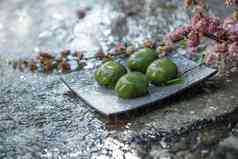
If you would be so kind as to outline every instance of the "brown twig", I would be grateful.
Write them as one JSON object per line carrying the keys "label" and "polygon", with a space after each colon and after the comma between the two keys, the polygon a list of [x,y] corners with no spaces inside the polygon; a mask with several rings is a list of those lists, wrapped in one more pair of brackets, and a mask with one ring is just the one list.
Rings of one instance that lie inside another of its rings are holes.
{"label": "brown twig", "polygon": [[205,36],[209,38],[218,42],[218,43],[222,43],[226,40],[223,40],[219,39],[216,35],[209,33],[204,33],[204,37]]}
{"label": "brown twig", "polygon": [[[123,55],[127,55],[127,54],[123,52],[121,53],[117,53],[115,54],[109,53],[105,55],[105,59],[107,56],[115,57]],[[97,59],[99,57],[95,56],[90,56],[92,57],[87,57],[81,59],[88,61],[87,60]]]}
{"label": "brown twig", "polygon": [[[213,40],[219,43],[222,43],[226,41],[227,40],[221,39],[219,39],[216,35],[206,32],[205,31],[204,36]],[[186,32],[185,34],[184,32],[184,37],[187,37],[185,38],[189,37],[186,35],[190,34]],[[176,41],[173,42],[179,42],[177,41],[183,40],[182,36],[181,39],[177,39]]]}

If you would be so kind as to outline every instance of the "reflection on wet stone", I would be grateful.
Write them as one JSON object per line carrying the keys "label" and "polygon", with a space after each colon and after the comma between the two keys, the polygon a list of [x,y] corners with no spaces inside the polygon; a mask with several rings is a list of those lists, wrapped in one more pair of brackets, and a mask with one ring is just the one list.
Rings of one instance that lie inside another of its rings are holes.
{"label": "reflection on wet stone", "polygon": [[[64,94],[68,91],[59,79],[60,75],[48,75],[25,73],[14,70],[6,64],[6,59],[15,59],[19,57],[30,57],[34,54],[34,50],[59,50],[63,48],[69,48],[75,50],[90,50],[88,56],[100,47],[106,50],[110,48],[116,40],[131,41],[135,43],[142,42],[144,38],[151,38],[157,40],[162,39],[164,33],[188,20],[189,16],[181,5],[182,1],[172,0],[129,0],[105,1],[93,0],[74,0],[70,1],[62,0],[55,1],[45,0],[41,1],[27,0],[13,0],[11,1],[0,1],[0,101],[0,158],[86,158],[164,158],[210,158],[217,156],[224,159],[230,156],[236,156],[238,152],[236,142],[238,127],[232,124],[224,124],[226,120],[221,120],[219,125],[214,121],[210,128],[202,130],[197,129],[207,127],[207,121],[192,125],[195,131],[191,131],[190,126],[194,121],[215,118],[214,116],[224,114],[224,112],[231,113],[238,103],[236,96],[238,88],[236,75],[231,82],[226,82],[211,84],[213,81],[208,82],[172,99],[177,102],[166,101],[163,108],[146,110],[109,119],[98,114],[75,96]],[[91,8],[83,18],[79,19],[76,13],[80,8]],[[70,82],[74,83],[78,73],[61,75]],[[236,113],[230,119],[237,122]],[[208,109],[201,109],[206,104]],[[221,14],[227,13],[219,10]]]}

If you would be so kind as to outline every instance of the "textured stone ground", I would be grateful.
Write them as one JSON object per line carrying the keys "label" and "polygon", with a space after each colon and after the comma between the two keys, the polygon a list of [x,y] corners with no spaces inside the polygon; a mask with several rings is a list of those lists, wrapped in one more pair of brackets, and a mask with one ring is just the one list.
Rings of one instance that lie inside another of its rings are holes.
{"label": "textured stone ground", "polygon": [[[177,158],[225,158],[237,156],[237,137],[238,127],[236,123],[238,121],[236,107],[238,103],[237,95],[238,81],[237,75],[228,80],[212,80],[198,86],[164,103],[161,109],[139,111],[110,119],[99,115],[67,90],[59,80],[60,76],[71,82],[76,82],[78,72],[66,75],[49,75],[25,73],[14,70],[6,64],[8,59],[33,56],[35,51],[44,49],[55,50],[63,48],[90,50],[88,55],[99,47],[99,41],[104,49],[108,49],[115,40],[131,40],[136,43],[146,37],[150,37],[158,40],[162,38],[164,32],[168,31],[188,20],[188,15],[178,1],[173,0],[155,1],[133,0],[128,2],[121,0],[111,2],[106,0],[102,1],[92,0],[73,0],[69,1],[63,0],[52,1],[48,0],[37,1],[31,0],[0,1],[0,110],[0,158],[138,158],[161,158],[166,159]],[[86,7],[92,8],[83,19],[78,19],[75,12]],[[216,5],[220,9],[216,14],[226,14],[221,5]]]}

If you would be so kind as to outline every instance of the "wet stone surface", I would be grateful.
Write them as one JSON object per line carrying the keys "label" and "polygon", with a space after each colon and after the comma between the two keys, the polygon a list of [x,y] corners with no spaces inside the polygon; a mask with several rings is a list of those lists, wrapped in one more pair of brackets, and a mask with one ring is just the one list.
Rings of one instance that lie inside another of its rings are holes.
{"label": "wet stone surface", "polygon": [[[55,1],[45,0],[41,1],[25,0],[0,1],[0,140],[0,158],[80,158],[160,158],[164,159],[181,158],[191,159],[196,158],[231,158],[237,155],[237,111],[238,75],[234,75],[230,80],[212,80],[198,86],[164,103],[164,107],[160,109],[141,110],[109,119],[98,114],[71,93],[64,86],[58,78],[62,77],[73,84],[79,73],[73,73],[65,75],[50,75],[23,73],[13,69],[5,63],[9,60],[24,57],[32,57],[37,50],[55,50],[64,48],[88,50],[88,56],[101,46],[105,49],[109,48],[115,40],[131,40],[135,43],[140,42],[146,37],[159,40],[168,31],[188,20],[188,14],[181,5],[182,1],[168,0],[155,1],[134,0],[128,1],[122,0],[112,1],[83,0],[73,1],[59,0]],[[220,9],[213,14],[227,14]],[[85,15],[77,15],[85,9]],[[217,5],[218,9],[223,6]]]}

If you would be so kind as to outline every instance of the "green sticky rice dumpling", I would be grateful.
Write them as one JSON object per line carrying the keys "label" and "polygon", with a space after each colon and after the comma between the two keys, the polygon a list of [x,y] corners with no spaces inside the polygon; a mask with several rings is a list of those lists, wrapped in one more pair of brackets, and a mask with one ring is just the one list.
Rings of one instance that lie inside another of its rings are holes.
{"label": "green sticky rice dumpling", "polygon": [[168,81],[173,79],[177,77],[177,67],[175,63],[171,60],[168,58],[163,58],[155,61],[149,66],[146,72],[146,75],[149,80],[152,83],[156,85],[162,85],[167,83]]}
{"label": "green sticky rice dumpling", "polygon": [[102,86],[103,86],[107,88],[114,88],[116,84],[120,77],[127,73],[127,72],[126,68],[122,65],[113,61],[109,61],[100,66],[96,71],[95,76],[96,81]]}
{"label": "green sticky rice dumpling", "polygon": [[115,87],[115,90],[118,96],[124,99],[129,99],[143,96],[148,94],[148,88],[149,84],[148,80],[144,74],[139,72],[130,72],[120,78]]}
{"label": "green sticky rice dumpling", "polygon": [[153,61],[157,59],[158,55],[157,55],[155,50],[154,49],[146,48],[144,49],[139,51],[131,55],[130,58],[129,57],[127,64],[128,62],[128,68],[132,71],[145,73],[147,69],[147,68]]}

